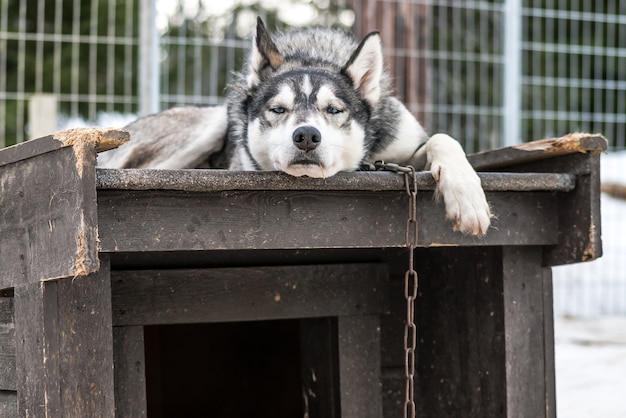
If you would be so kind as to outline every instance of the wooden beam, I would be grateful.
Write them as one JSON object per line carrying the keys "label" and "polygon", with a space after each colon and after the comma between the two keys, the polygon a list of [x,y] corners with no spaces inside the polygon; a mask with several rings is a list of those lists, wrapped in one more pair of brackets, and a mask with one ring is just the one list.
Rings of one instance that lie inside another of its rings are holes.
{"label": "wooden beam", "polygon": [[15,319],[17,350],[17,379],[19,412],[21,416],[114,416],[113,344],[112,337],[110,294],[110,280],[108,262],[104,259],[102,267],[98,273],[72,279],[25,284],[15,287]]}
{"label": "wooden beam", "polygon": [[15,364],[16,348],[15,333],[14,314],[13,295],[9,296],[0,296],[0,391],[16,391],[16,373]]}
{"label": "wooden beam", "polygon": [[509,168],[516,165],[578,153],[598,153],[606,151],[608,147],[608,141],[601,134],[574,133],[558,138],[552,138],[529,142],[514,146],[481,152],[467,156],[470,162],[476,170],[483,171],[492,171],[496,169]]}
{"label": "wooden beam", "polygon": [[339,380],[341,399],[341,417],[348,418],[377,418],[382,417],[382,401],[380,335],[380,316],[371,315],[367,316],[356,316],[338,317]]}
{"label": "wooden beam", "polygon": [[[387,305],[387,295],[386,291],[387,273],[386,267],[381,264],[341,264],[335,265],[286,266],[171,270],[112,271],[113,325],[142,325],[188,323],[243,321],[372,314],[384,312]],[[367,276],[367,282],[362,281]]]}
{"label": "wooden beam", "polygon": [[16,418],[20,417],[17,406],[17,396],[15,392],[6,392],[0,391],[0,416],[4,418]]}
{"label": "wooden beam", "polygon": [[[102,190],[160,190],[194,192],[252,191],[346,191],[405,191],[404,175],[387,171],[367,171],[352,173],[341,172],[329,178],[321,179],[290,176],[280,172],[246,172],[219,170],[201,170],[105,169],[99,168],[96,173],[97,189]],[[561,173],[479,173],[483,189],[487,191],[571,191],[575,186],[575,180],[572,175]],[[434,191],[436,184],[430,172],[424,171],[416,173],[416,186],[419,191]]]}
{"label": "wooden beam", "polygon": [[0,150],[0,181],[2,188],[0,199],[4,211],[0,220],[0,240],[2,247],[0,254],[0,263],[2,270],[0,277],[0,289],[49,279],[85,275],[98,270],[95,174],[96,152],[122,143],[124,135],[115,130],[99,130],[91,128],[65,131]]}
{"label": "wooden beam", "polygon": [[115,414],[119,417],[132,417],[141,418],[147,416],[146,381],[145,371],[146,367],[144,343],[144,326],[130,326],[126,327],[113,327],[113,342],[115,381]]}
{"label": "wooden beam", "polygon": [[546,341],[546,322],[546,309],[551,309],[552,305],[544,306],[544,302],[547,298],[545,286],[544,269],[537,260],[541,254],[541,248],[536,247],[518,248],[503,248],[503,266],[504,338],[506,357],[506,392],[507,416],[524,417],[544,417],[553,416],[554,400],[547,395],[554,389],[554,370],[546,370],[546,355],[549,351],[548,345],[553,341]]}
{"label": "wooden beam", "polygon": [[[99,233],[101,252],[187,251],[212,250],[343,248],[379,248],[404,246],[408,202],[405,192],[315,191],[234,191],[210,193],[193,193],[166,191],[99,191],[98,198]],[[488,193],[487,197],[497,217],[493,219],[493,226],[482,239],[453,232],[451,223],[446,220],[443,205],[434,203],[432,192],[418,192],[419,245],[424,247],[447,245],[473,246],[496,245],[549,245],[558,243],[557,195],[542,192],[506,193]]]}

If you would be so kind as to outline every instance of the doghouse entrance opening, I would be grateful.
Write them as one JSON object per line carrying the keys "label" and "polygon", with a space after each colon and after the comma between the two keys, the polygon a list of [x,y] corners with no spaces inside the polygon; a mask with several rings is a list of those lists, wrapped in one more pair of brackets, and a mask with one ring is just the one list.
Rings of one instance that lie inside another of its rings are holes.
{"label": "doghouse entrance opening", "polygon": [[[273,321],[145,326],[145,339],[147,407],[148,417],[215,417],[224,418],[249,416],[275,418],[300,416],[311,407],[305,393],[311,391],[310,380],[307,376],[308,362],[319,362],[316,357],[329,357],[322,352],[310,356],[311,347],[301,348],[312,339],[310,330],[320,330],[320,325],[310,326],[311,322],[320,320],[277,320]],[[328,359],[328,367],[332,371],[334,362],[331,355]]]}

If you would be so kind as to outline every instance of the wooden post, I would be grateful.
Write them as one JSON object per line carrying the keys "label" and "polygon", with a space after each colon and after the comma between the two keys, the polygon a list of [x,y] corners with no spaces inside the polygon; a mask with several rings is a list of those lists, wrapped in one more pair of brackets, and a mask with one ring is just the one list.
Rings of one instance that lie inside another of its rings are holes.
{"label": "wooden post", "polygon": [[18,408],[21,416],[50,416],[61,417],[114,416],[114,391],[110,286],[109,261],[103,260],[99,271],[86,276],[20,285],[15,288],[15,319],[17,350],[16,364],[17,368]]}
{"label": "wooden post", "polygon": [[139,326],[113,327],[115,375],[115,396],[116,416],[141,418],[147,415],[144,337],[144,326]]}
{"label": "wooden post", "polygon": [[379,316],[369,315],[371,316],[347,316],[338,318],[339,381],[341,398],[341,416],[345,418],[375,418],[382,417],[382,400],[380,337],[380,323]]}

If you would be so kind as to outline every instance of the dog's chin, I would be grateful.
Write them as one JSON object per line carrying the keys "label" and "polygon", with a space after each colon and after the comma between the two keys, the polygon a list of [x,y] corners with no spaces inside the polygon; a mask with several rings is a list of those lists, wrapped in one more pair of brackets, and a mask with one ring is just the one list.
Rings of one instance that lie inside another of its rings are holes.
{"label": "dog's chin", "polygon": [[315,178],[326,178],[336,174],[338,170],[328,167],[316,160],[311,160],[305,159],[303,160],[295,160],[285,165],[277,164],[278,169],[290,175],[297,177],[305,176]]}

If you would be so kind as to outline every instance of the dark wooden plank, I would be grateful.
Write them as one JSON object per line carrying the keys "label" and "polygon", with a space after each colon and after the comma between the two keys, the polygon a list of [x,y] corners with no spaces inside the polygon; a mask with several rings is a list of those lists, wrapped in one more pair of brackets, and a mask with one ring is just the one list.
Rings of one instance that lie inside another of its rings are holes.
{"label": "dark wooden plank", "polygon": [[144,271],[112,271],[113,321],[114,325],[134,325],[237,321],[335,316],[368,314],[384,312],[387,305],[387,270],[383,264],[348,264],[344,265],[323,265],[291,266]]}
{"label": "dark wooden plank", "polygon": [[339,375],[341,402],[341,418],[382,418],[382,399],[380,345],[380,323],[379,316],[370,315],[368,316],[343,316],[338,318],[338,331]]}
{"label": "dark wooden plank", "polygon": [[518,171],[539,172],[553,172],[570,173],[576,176],[576,187],[570,192],[559,193],[558,218],[558,245],[544,247],[544,265],[550,266],[594,260],[602,255],[600,197],[601,190],[600,181],[600,154],[596,152],[581,153],[568,155],[528,162],[510,168]]}
{"label": "dark wooden plank", "polygon": [[544,330],[544,346],[545,352],[544,356],[545,370],[546,406],[546,418],[556,418],[556,397],[555,354],[554,317],[552,272],[551,268],[543,268],[543,308]]}
{"label": "dark wooden plank", "polygon": [[15,362],[16,350],[14,316],[13,297],[4,296],[0,296],[0,391],[16,391],[16,375]]}
{"label": "dark wooden plank", "polygon": [[555,138],[545,139],[499,149],[485,151],[467,156],[474,169],[482,171],[500,169],[504,167],[509,167],[534,161],[553,158],[559,156],[580,153],[595,153],[607,151],[608,141],[600,134],[573,133],[560,138]]}
{"label": "dark wooden plank", "polygon": [[300,348],[302,389],[304,416],[312,418],[336,418],[341,417],[339,387],[339,373],[337,353],[337,320],[333,318],[311,318],[300,321]]}
{"label": "dark wooden plank", "polygon": [[117,417],[135,417],[139,418],[147,416],[144,338],[144,328],[140,326],[131,326],[129,327],[113,327],[115,386],[115,413]]}
{"label": "dark wooden plank", "polygon": [[[156,191],[99,191],[98,196],[98,212],[101,247],[103,252],[268,249],[359,248],[404,247],[407,210],[407,199],[404,192],[278,191],[274,192],[246,191],[195,193]],[[419,242],[420,246],[457,245],[469,246],[496,245],[527,245],[554,244],[558,243],[557,196],[547,192],[501,193],[488,193],[488,198],[496,215],[492,227],[484,238],[465,236],[452,230],[452,224],[446,220],[443,205],[435,203],[431,192],[419,192],[418,196]]]}
{"label": "dark wooden plank", "polygon": [[535,247],[504,247],[503,252],[503,282],[506,361],[507,416],[522,417],[545,417],[547,413],[546,362],[546,337],[544,303],[544,270],[538,261],[541,254],[541,248]]}
{"label": "dark wooden plank", "polygon": [[577,186],[573,192],[562,194],[558,212],[559,216],[559,246],[545,248],[543,257],[545,266],[552,266],[585,261],[591,261],[598,258],[602,255],[600,198],[601,191],[600,166],[600,155],[596,153],[585,156],[575,156],[572,160],[586,160],[590,166],[590,173],[577,175]]}
{"label": "dark wooden plank", "polygon": [[25,284],[15,288],[15,315],[17,350],[17,376],[19,413],[24,416],[114,416],[113,365],[110,290],[110,280],[108,262],[104,260],[101,270],[97,273],[71,279]]}
{"label": "dark wooden plank", "polygon": [[84,275],[98,270],[95,176],[96,152],[119,146],[129,138],[128,132],[109,129],[85,128],[64,131],[42,138],[29,141],[0,150],[0,182],[2,186],[0,205],[3,215],[0,219],[0,240],[2,247],[0,254],[0,264],[2,271],[0,278],[0,289],[48,279]]}
{"label": "dark wooden plank", "polygon": [[19,417],[17,405],[17,396],[16,392],[6,391],[0,391],[0,417],[5,418],[17,418]]}
{"label": "dark wooden plank", "polygon": [[[46,305],[56,306],[56,281],[46,283],[36,283],[21,285],[15,288],[15,300],[16,352],[16,377],[18,390],[18,397],[19,413],[23,416],[46,416],[47,412],[51,416],[61,416],[58,388],[47,388],[46,382],[58,382],[57,357],[58,353],[54,350],[47,350],[44,319],[44,310]],[[43,362],[46,357],[47,364]]]}
{"label": "dark wooden plank", "polygon": [[118,129],[102,128],[77,128],[58,132],[54,134],[24,142],[7,148],[0,149],[0,166],[2,166],[35,157],[62,148],[72,146],[79,144],[88,144],[95,145],[97,152],[101,152],[115,148],[130,140],[130,134],[126,131]]}
{"label": "dark wooden plank", "polygon": [[[423,417],[474,416],[479,417],[506,416],[504,324],[503,314],[501,249],[493,247],[473,248],[442,248],[420,249],[416,252],[416,262],[419,279],[419,289],[416,311],[418,345],[415,387],[417,416]],[[404,402],[404,369],[403,328],[406,315],[406,303],[404,297],[404,275],[391,277],[391,314],[381,317],[384,408],[385,417],[401,416]],[[404,266],[406,259],[397,261]]]}
{"label": "dark wooden plank", "polygon": [[97,247],[97,227],[95,181],[95,145],[88,144],[65,147],[0,167],[0,181],[3,190],[0,199],[3,215],[0,219],[0,240],[2,247],[0,254],[0,263],[2,270],[0,277],[0,288],[6,288],[47,279],[83,275],[98,269]]}
{"label": "dark wooden plank", "polygon": [[503,149],[476,154],[468,157],[476,169],[484,170],[496,169],[500,170],[549,173],[569,173],[576,176],[576,188],[571,192],[562,194],[559,206],[559,245],[544,248],[544,264],[550,266],[594,260],[602,255],[600,210],[600,153],[607,150],[607,142],[605,138],[596,134],[571,134],[562,138],[542,140]]}
{"label": "dark wooden plank", "polygon": [[[368,171],[352,173],[339,173],[329,178],[319,179],[304,177],[294,177],[281,172],[244,172],[220,170],[190,170],[118,169],[97,169],[97,187],[101,190],[162,190],[196,192],[208,192],[241,190],[256,191],[305,190],[378,191],[405,190],[403,174],[379,171]],[[553,173],[549,174],[525,173],[479,173],[484,190],[491,191],[566,191],[574,187],[574,178],[566,174]],[[417,172],[416,177],[416,186],[418,190],[435,190],[435,182],[430,172]]]}

